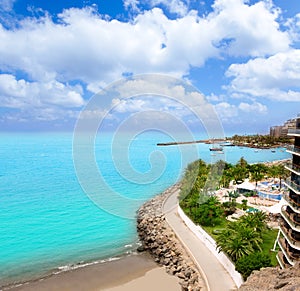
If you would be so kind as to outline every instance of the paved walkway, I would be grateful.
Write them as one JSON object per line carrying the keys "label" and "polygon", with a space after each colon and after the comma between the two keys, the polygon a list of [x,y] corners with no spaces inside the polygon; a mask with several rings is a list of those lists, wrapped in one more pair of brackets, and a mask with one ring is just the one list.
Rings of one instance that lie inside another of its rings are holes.
{"label": "paved walkway", "polygon": [[200,270],[208,286],[208,291],[222,291],[237,290],[236,286],[230,275],[216,258],[196,236],[190,231],[182,220],[179,216],[177,212],[178,199],[177,198],[179,191],[177,191],[172,194],[167,199],[164,204],[164,210],[166,214],[166,220],[170,226],[187,249],[190,254],[194,259]]}

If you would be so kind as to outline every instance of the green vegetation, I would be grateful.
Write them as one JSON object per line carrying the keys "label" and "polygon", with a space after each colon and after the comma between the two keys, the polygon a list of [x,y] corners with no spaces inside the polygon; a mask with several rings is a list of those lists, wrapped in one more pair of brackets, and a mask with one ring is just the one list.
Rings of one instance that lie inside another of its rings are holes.
{"label": "green vegetation", "polygon": [[212,197],[207,198],[209,199],[200,205],[202,206],[197,207],[194,211],[193,213],[194,221],[199,224],[205,226],[215,226],[220,224],[222,220],[224,212],[224,211],[221,204],[218,200],[217,198],[212,196]]}
{"label": "green vegetation", "polygon": [[[237,184],[241,183],[248,178],[252,181],[256,183],[261,180],[265,177],[272,177],[280,179],[280,189],[282,184],[281,180],[289,176],[289,173],[282,164],[278,165],[274,165],[268,166],[264,164],[260,163],[254,164],[248,164],[246,160],[242,157],[236,165],[228,164],[230,163],[225,163],[224,168],[222,175],[220,179],[219,187],[223,187],[227,188],[232,180]],[[249,193],[252,194],[254,193]]]}
{"label": "green vegetation", "polygon": [[266,229],[266,215],[262,212],[256,212],[243,216],[238,220],[234,222],[229,222],[226,228],[217,235],[216,241],[219,251],[223,251],[230,257],[233,262],[235,262],[242,257],[258,251],[261,252],[262,250],[262,245],[263,241],[262,236],[263,231]]}
{"label": "green vegetation", "polygon": [[269,135],[261,135],[255,134],[257,135],[248,135],[244,136],[236,135],[226,139],[230,140],[233,144],[240,145],[245,145],[253,147],[262,148],[266,148],[280,146],[286,144],[291,144],[294,140],[288,137],[280,137],[276,138]]}
{"label": "green vegetation", "polygon": [[253,253],[249,255],[241,257],[236,263],[236,270],[243,276],[244,280],[246,280],[253,270],[258,270],[264,267],[268,267],[271,266],[271,260],[269,256],[261,252],[256,252],[258,253]]}
{"label": "green vegetation", "polygon": [[276,257],[276,252],[270,250],[272,250],[273,249],[274,243],[276,239],[278,234],[278,230],[276,229],[268,229],[262,233],[263,243],[262,248],[262,252],[267,255],[271,258],[271,264],[272,266],[276,266],[278,263]]}
{"label": "green vegetation", "polygon": [[218,250],[225,252],[228,256],[236,265],[237,270],[246,278],[254,270],[260,269],[261,267],[274,266],[277,264],[275,253],[270,251],[276,238],[277,231],[268,229],[266,224],[267,218],[266,214],[259,211],[245,215],[235,221],[228,221],[226,217],[234,213],[237,208],[247,210],[247,199],[242,200],[242,204],[236,204],[236,199],[240,194],[231,191],[226,197],[228,201],[221,203],[215,196],[211,196],[211,193],[220,187],[227,187],[232,180],[236,183],[241,183],[247,178],[257,183],[261,179],[266,176],[284,177],[287,173],[283,170],[284,166],[268,166],[261,164],[249,165],[245,159],[241,158],[238,163],[234,165],[220,161],[213,165],[207,165],[201,160],[195,162],[189,165],[182,180],[182,189],[180,195],[180,205],[184,212],[197,224],[201,225],[216,241]]}

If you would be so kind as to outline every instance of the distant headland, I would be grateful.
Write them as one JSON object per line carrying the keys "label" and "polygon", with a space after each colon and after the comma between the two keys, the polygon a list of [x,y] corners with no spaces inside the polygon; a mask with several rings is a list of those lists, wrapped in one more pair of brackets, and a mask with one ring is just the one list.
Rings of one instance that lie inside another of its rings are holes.
{"label": "distant headland", "polygon": [[211,144],[217,144],[221,147],[228,146],[238,146],[255,148],[260,149],[267,149],[281,147],[292,144],[293,143],[293,139],[287,136],[281,136],[277,137],[269,135],[261,135],[258,134],[254,135],[235,135],[231,137],[227,137],[223,139],[207,139],[191,141],[177,141],[169,142],[157,143],[157,146],[171,146],[175,145],[196,144],[200,143]]}

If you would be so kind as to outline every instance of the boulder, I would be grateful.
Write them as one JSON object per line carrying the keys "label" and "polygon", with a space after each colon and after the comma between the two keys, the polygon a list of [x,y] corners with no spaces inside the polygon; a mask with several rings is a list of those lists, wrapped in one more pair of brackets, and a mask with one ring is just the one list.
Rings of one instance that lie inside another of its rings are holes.
{"label": "boulder", "polygon": [[137,228],[140,240],[142,242],[142,246],[138,248],[138,251],[148,250],[156,262],[166,267],[167,273],[178,277],[183,290],[193,290],[197,291],[201,290],[204,285],[203,281],[191,258],[187,254],[184,248],[176,237],[173,231],[166,222],[162,207],[164,200],[176,189],[178,189],[178,185],[176,185],[142,205],[137,214]]}

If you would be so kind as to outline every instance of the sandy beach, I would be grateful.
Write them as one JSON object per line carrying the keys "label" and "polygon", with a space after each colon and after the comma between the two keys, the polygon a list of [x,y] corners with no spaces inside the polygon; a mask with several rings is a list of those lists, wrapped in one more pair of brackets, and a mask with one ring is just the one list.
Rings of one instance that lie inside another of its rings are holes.
{"label": "sandy beach", "polygon": [[180,286],[176,277],[168,275],[163,268],[158,266],[147,253],[130,255],[114,261],[96,264],[64,272],[34,281],[26,283],[21,286],[8,289],[6,290],[21,291],[55,291],[59,290],[70,291],[93,291],[97,290],[116,291],[155,290],[159,291],[166,290],[181,290]]}

